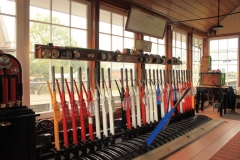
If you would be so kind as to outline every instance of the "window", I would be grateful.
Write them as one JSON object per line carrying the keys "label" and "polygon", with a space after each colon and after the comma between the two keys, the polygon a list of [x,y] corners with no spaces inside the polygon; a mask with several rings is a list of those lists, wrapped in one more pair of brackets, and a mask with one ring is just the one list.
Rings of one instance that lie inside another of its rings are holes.
{"label": "window", "polygon": [[[118,11],[113,11],[110,9],[103,6],[102,5],[100,10],[99,39],[99,49],[114,51],[118,50],[122,52],[124,47],[125,48],[133,49],[134,45],[134,33],[126,31],[125,30],[125,25],[127,20],[127,16],[126,13]],[[130,68],[132,68],[133,70],[133,75],[134,77],[134,64],[132,63],[110,62],[101,62],[101,68],[104,68],[104,75],[106,82],[107,80],[107,68],[110,68],[111,72],[111,75],[113,95],[119,97],[119,91],[118,93],[117,87],[115,83],[115,79],[118,80],[121,78],[120,73],[120,68],[124,68],[124,78],[125,76],[125,68],[128,69],[128,77],[130,80]]]}
{"label": "window", "polygon": [[210,39],[210,50],[209,52],[212,59],[212,70],[217,70],[217,69],[221,70],[222,73],[226,73],[226,85],[231,86],[236,89],[237,87],[237,74],[238,46],[238,37],[230,37],[228,38],[214,39]]}
{"label": "window", "polygon": [[10,1],[8,0],[1,0],[0,3],[0,49],[7,53],[11,54],[14,56],[16,56],[16,4],[15,0]]}
{"label": "window", "polygon": [[172,69],[182,70],[186,70],[187,62],[186,56],[187,50],[186,51],[187,45],[187,37],[186,33],[185,33],[178,31],[173,31],[172,34],[172,57],[176,57],[177,58],[179,57],[182,62],[182,65],[173,65]]}
{"label": "window", "polygon": [[[155,37],[144,36],[144,40],[149,41],[153,42],[152,43],[151,53],[147,53],[149,54],[153,54],[156,55],[165,56],[165,38],[161,39],[153,38]],[[165,69],[165,65],[153,64],[145,64],[145,68],[148,69],[146,70],[151,69],[151,70],[155,69],[155,71],[161,69],[161,70]]]}
{"label": "window", "polygon": [[[89,4],[84,1],[58,0],[30,0],[30,28],[29,26],[30,34],[30,101],[30,106],[34,111],[39,112],[44,112],[51,111],[51,101],[49,93],[46,82],[47,80],[51,80],[51,66],[55,66],[56,78],[60,78],[60,67],[64,65],[64,70],[65,78],[68,79],[69,75],[69,69],[71,65],[73,67],[74,79],[78,80],[77,75],[79,67],[82,67],[83,77],[85,77],[87,63],[83,61],[52,60],[36,59],[34,57],[34,44],[46,44],[50,42],[55,45],[62,46],[74,46],[78,47],[87,48],[88,46],[87,42],[88,36],[88,28]],[[66,100],[69,101],[68,98],[69,96],[66,94]],[[67,89],[64,90],[67,94]],[[56,98],[59,98],[58,94]]]}
{"label": "window", "polygon": [[200,63],[202,55],[202,48],[203,48],[202,46],[203,42],[202,38],[201,38],[194,36],[193,35],[192,54],[192,74],[193,86],[197,86],[199,82],[198,83],[199,79],[200,65]]}

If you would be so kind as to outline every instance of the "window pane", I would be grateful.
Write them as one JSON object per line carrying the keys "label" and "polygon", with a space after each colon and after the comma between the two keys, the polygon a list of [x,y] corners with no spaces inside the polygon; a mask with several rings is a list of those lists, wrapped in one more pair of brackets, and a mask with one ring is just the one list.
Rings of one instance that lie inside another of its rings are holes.
{"label": "window pane", "polygon": [[210,49],[210,52],[218,52],[218,40],[211,40],[210,43],[210,47],[209,45]]}
{"label": "window pane", "polygon": [[100,34],[99,37],[99,49],[107,50],[111,50],[111,39],[110,35],[102,34]]}
{"label": "window pane", "polygon": [[[33,50],[34,44],[46,44],[51,42],[55,45],[66,46],[74,46],[86,48],[87,46],[87,30],[82,30],[87,28],[87,6],[83,4],[78,3],[65,0],[52,0],[52,11],[50,9],[50,0],[30,0],[31,5],[30,10],[30,19],[35,21],[39,21],[41,23],[35,22],[30,22],[30,48],[32,52]],[[47,89],[46,80],[51,79],[50,74],[50,67],[55,65],[56,78],[60,78],[60,67],[64,66],[65,70],[64,73],[66,79],[69,79],[69,70],[70,66],[73,66],[74,72],[74,79],[78,79],[77,74],[79,66],[83,67],[82,68],[83,78],[86,78],[86,61],[49,60],[40,59],[34,59],[34,55],[30,53],[30,77],[31,81],[30,83],[31,93],[30,98],[31,108],[38,112],[42,112],[51,111],[51,101],[49,93]],[[71,17],[71,24],[74,29],[70,27],[65,27],[59,25],[69,26],[70,22],[70,15]],[[72,3],[71,10],[71,14],[69,13],[70,9],[70,2]],[[67,94],[66,96],[66,100],[69,101]],[[50,18],[50,11],[52,14],[52,18]],[[52,25],[52,23],[56,24],[58,25]],[[57,98],[59,101],[59,96]],[[85,79],[84,82],[86,84]],[[82,29],[75,29],[80,28]]]}
{"label": "window pane", "polygon": [[[124,68],[127,68],[129,73],[128,74],[128,79],[130,79],[130,68],[134,69],[132,68],[134,68],[134,63],[123,63]],[[134,71],[132,72],[134,73]],[[134,75],[135,74],[133,74],[133,75]]]}
{"label": "window pane", "polygon": [[237,61],[238,57],[237,52],[228,52],[228,64],[237,64]]}
{"label": "window pane", "polygon": [[176,55],[176,48],[172,48],[172,57],[174,57],[178,58]]}
{"label": "window pane", "polygon": [[99,31],[105,33],[111,33],[111,24],[110,26],[111,18],[111,13],[107,11],[104,10],[100,10],[100,20],[99,27]]}
{"label": "window pane", "polygon": [[48,73],[49,67],[49,60],[43,59],[36,59],[34,58],[34,54],[30,54],[29,62],[30,64],[30,105],[33,110],[37,112],[41,112],[50,111],[50,101],[49,97],[50,97],[46,81],[49,80],[49,71]]}
{"label": "window pane", "polygon": [[[123,68],[123,63],[113,62],[112,63],[112,70],[111,68],[112,75],[111,73],[112,77],[112,84],[111,82],[112,86],[113,96],[119,97],[120,96],[118,90],[118,89],[115,82],[114,81],[116,80],[118,84],[119,88],[121,86],[119,80],[120,79],[121,79],[120,69]],[[124,71],[123,73],[125,73]]]}
{"label": "window pane", "polygon": [[36,0],[30,0],[30,20],[34,20],[44,22],[50,22],[50,0],[40,0],[42,1]]}
{"label": "window pane", "polygon": [[227,73],[227,65],[221,65],[223,64],[219,65],[219,68],[217,69],[221,70],[222,73]]}
{"label": "window pane", "polygon": [[[87,67],[87,62],[85,61],[68,61],[68,62],[73,68],[74,73],[76,74],[76,78],[75,78],[78,82],[78,77],[77,76],[80,76],[78,75],[79,67],[81,67],[82,71],[82,77],[83,81],[88,80],[86,79],[87,77],[86,73]],[[68,71],[69,73],[69,68]]]}
{"label": "window pane", "polygon": [[52,26],[52,41],[54,45],[64,46],[68,46],[70,45],[69,41],[70,43],[69,39],[70,41],[69,37],[70,39],[69,34],[69,28],[65,27],[56,26]]}
{"label": "window pane", "polygon": [[[228,65],[228,70],[229,74],[231,72],[237,73],[237,65]],[[236,78],[237,78],[237,77],[236,76]]]}
{"label": "window pane", "polygon": [[182,49],[182,55],[181,59],[183,64],[187,64],[186,54],[186,50],[184,49]]}
{"label": "window pane", "polygon": [[123,34],[123,16],[115,14],[112,14],[112,34],[122,36]]}
{"label": "window pane", "polygon": [[174,48],[176,44],[175,43],[176,41],[175,38],[176,40],[175,36],[175,32],[173,30],[172,35],[172,45]]}
{"label": "window pane", "polygon": [[0,3],[0,13],[8,14],[12,15],[16,15],[16,5],[15,0],[10,1],[8,0],[1,0]]}
{"label": "window pane", "polygon": [[210,53],[210,54],[212,61],[212,65],[218,65],[218,53]]}
{"label": "window pane", "polygon": [[52,23],[57,24],[69,26],[69,17],[70,19],[69,12],[69,1],[63,0],[53,0],[52,3]]}
{"label": "window pane", "polygon": [[106,68],[104,69],[111,68],[112,67],[111,62],[101,62],[101,68]]}
{"label": "window pane", "polygon": [[227,53],[226,52],[224,53],[219,53],[219,65],[224,64],[228,63],[227,62]]}
{"label": "window pane", "polygon": [[121,37],[113,36],[112,39],[112,49],[113,51],[118,50],[121,52],[123,51],[123,38]]}
{"label": "window pane", "polygon": [[238,38],[232,38],[228,40],[228,50],[231,51],[237,51],[238,45]]}
{"label": "window pane", "polygon": [[186,41],[186,35],[183,35],[182,33],[182,48],[185,49],[186,49],[186,43],[187,39]]}
{"label": "window pane", "polygon": [[71,29],[71,46],[75,46],[83,48],[87,48],[87,31],[85,30]]}
{"label": "window pane", "polygon": [[35,22],[30,22],[30,51],[34,52],[34,45],[37,44],[46,44],[50,42],[50,25],[46,24],[39,23]]}
{"label": "window pane", "polygon": [[16,47],[16,25],[15,21],[16,21],[15,17],[6,16],[0,15],[0,24],[1,28],[0,28],[2,35],[0,39],[0,48],[3,49],[15,49]]}
{"label": "window pane", "polygon": [[150,41],[150,37],[149,36],[145,36],[145,34],[143,38],[145,39],[143,40]]}
{"label": "window pane", "polygon": [[229,46],[227,46],[228,42],[227,44],[227,39],[221,39],[223,40],[219,40],[219,52],[226,52],[227,51],[227,47]]}
{"label": "window pane", "polygon": [[158,54],[162,56],[165,56],[165,46],[163,45],[157,45],[159,46],[158,50]]}
{"label": "window pane", "polygon": [[124,38],[124,48],[128,48],[133,49],[134,47],[134,39],[126,38]]}
{"label": "window pane", "polygon": [[161,44],[163,44],[164,46],[165,42],[165,39],[158,39],[158,43]]}
{"label": "window pane", "polygon": [[181,49],[176,48],[176,52],[175,56],[177,59],[179,56],[182,61],[181,50]]}
{"label": "window pane", "polygon": [[150,40],[152,42],[157,43],[157,38],[151,37]]}
{"label": "window pane", "polygon": [[71,11],[72,12],[71,15],[71,26],[74,27],[78,28],[87,29],[87,7],[86,5],[74,2],[72,2]]}
{"label": "window pane", "polygon": [[[125,31],[125,28],[124,30],[124,35],[125,37],[134,38],[134,33],[133,32]],[[124,17],[124,28],[126,25],[127,17]]]}
{"label": "window pane", "polygon": [[237,87],[237,65],[228,65],[228,73],[226,73],[226,81],[228,86],[231,86],[236,89]]}
{"label": "window pane", "polygon": [[218,65],[212,64],[212,68],[210,69],[215,70],[219,69]]}
{"label": "window pane", "polygon": [[181,46],[181,34],[180,33],[176,33],[176,47],[180,48]]}
{"label": "window pane", "polygon": [[157,44],[156,43],[152,43],[151,53],[153,54],[157,54],[157,50],[159,50],[157,48]]}
{"label": "window pane", "polygon": [[193,46],[198,46],[198,40],[200,39],[196,38],[193,38]]}

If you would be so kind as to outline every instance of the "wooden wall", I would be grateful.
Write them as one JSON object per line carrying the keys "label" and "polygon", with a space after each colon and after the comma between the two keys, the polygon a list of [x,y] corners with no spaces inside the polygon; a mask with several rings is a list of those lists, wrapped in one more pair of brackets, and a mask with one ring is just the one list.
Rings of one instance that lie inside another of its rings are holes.
{"label": "wooden wall", "polygon": [[[229,34],[233,34],[240,33],[240,13],[237,14],[229,15],[219,23],[224,26],[224,29],[220,30],[217,30],[216,35]],[[233,13],[236,12],[240,12],[240,6],[234,10]]]}

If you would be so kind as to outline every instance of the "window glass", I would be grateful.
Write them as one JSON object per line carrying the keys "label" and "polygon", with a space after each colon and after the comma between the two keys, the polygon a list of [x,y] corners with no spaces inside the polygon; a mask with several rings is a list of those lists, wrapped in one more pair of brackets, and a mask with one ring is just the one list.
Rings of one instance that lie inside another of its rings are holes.
{"label": "window glass", "polygon": [[226,73],[226,85],[233,86],[236,90],[237,86],[237,70],[238,66],[237,62],[238,54],[238,38],[221,38],[223,39],[211,40],[210,41],[210,55],[212,58],[212,70],[217,70],[217,69],[221,70],[222,73]]}
{"label": "window glass", "polygon": [[30,3],[30,20],[34,20],[42,22],[50,22],[50,0],[40,0],[42,1],[36,0],[31,0]]}
{"label": "window glass", "polygon": [[2,13],[12,15],[16,15],[16,1],[14,0],[8,1],[10,0],[1,0],[0,3],[0,13]]}
{"label": "window glass", "polygon": [[187,39],[186,41],[186,35],[182,34],[182,45],[181,45],[183,49],[186,49],[187,44],[186,43]]}
{"label": "window glass", "polygon": [[176,42],[176,47],[181,48],[181,34],[180,33],[176,33],[176,40],[175,38]]}
{"label": "window glass", "polygon": [[173,37],[172,43],[173,41],[172,48],[172,57],[178,58],[182,61],[182,65],[174,65],[173,64],[172,69],[181,69],[186,68],[187,63],[186,60],[186,51],[187,53],[186,48],[186,33],[182,33],[175,31],[173,31],[172,34],[172,39]]}
{"label": "window glass", "polygon": [[[118,11],[118,13],[112,9],[110,7],[108,11],[101,9],[100,8],[100,13],[99,42],[99,48],[101,49],[113,51],[119,50],[121,53],[123,50],[123,48],[133,49],[135,44],[133,43],[135,42],[134,37],[134,33],[132,32],[125,31],[125,25],[127,20],[127,16],[124,12],[120,13],[120,11]],[[117,87],[115,83],[115,78],[120,85],[119,79],[121,78],[120,73],[120,68],[123,68],[123,70],[128,69],[128,72],[129,71],[131,67],[134,71],[134,63],[130,63],[110,62],[101,62],[101,68],[104,68],[104,76],[106,81],[108,81],[107,72],[107,68],[110,68],[112,78],[111,80],[113,95],[114,96],[119,100],[119,93]],[[125,76],[125,71],[124,73],[124,78]]]}
{"label": "window glass", "polygon": [[133,49],[134,43],[134,39],[126,38],[124,38],[124,48],[128,48]]}
{"label": "window glass", "polygon": [[12,16],[8,16],[2,15],[0,13],[0,28],[2,35],[1,33],[0,42],[0,46],[2,50],[15,49],[16,49],[16,18]]}
{"label": "window glass", "polygon": [[238,38],[231,38],[233,39],[228,39],[228,51],[237,51],[238,47]]}
{"label": "window glass", "polygon": [[70,17],[69,12],[70,14],[69,9],[70,8],[69,5],[70,5],[69,1],[63,0],[52,0],[52,23],[57,24],[69,26],[69,24],[70,20],[69,22]]}
{"label": "window glass", "polygon": [[175,47],[176,40],[175,35],[176,34],[173,30],[172,35],[172,46]]}
{"label": "window glass", "polygon": [[228,63],[231,64],[237,64],[238,56],[237,52],[228,52]]}
{"label": "window glass", "polygon": [[211,40],[210,43],[209,48],[210,46],[210,52],[218,52],[218,41],[216,40]]}
{"label": "window glass", "polygon": [[99,43],[99,49],[107,50],[111,50],[111,36],[109,35],[104,34],[100,34],[99,36],[100,42],[99,40],[100,45]]}
{"label": "window glass", "polygon": [[51,38],[54,45],[63,46],[68,46],[70,45],[69,41],[70,43],[70,36],[69,38],[70,34],[69,36],[70,32],[70,29],[67,27],[63,27],[52,25],[52,36]]}
{"label": "window glass", "polygon": [[74,46],[75,46],[83,48],[87,48],[87,32],[86,30],[74,29],[72,27],[71,32],[71,44],[69,45]]}
{"label": "window glass", "polygon": [[[39,112],[45,112],[52,111],[51,99],[48,90],[46,80],[52,82],[51,76],[51,66],[55,66],[55,75],[57,79],[60,78],[60,67],[63,66],[64,68],[64,77],[69,83],[69,70],[72,65],[74,74],[74,80],[75,78],[78,85],[78,73],[79,67],[82,67],[83,78],[86,78],[86,71],[87,65],[86,61],[78,61],[58,60],[36,59],[34,57],[34,44],[42,44],[53,43],[53,45],[64,46],[72,46],[84,48],[87,48],[88,44],[87,43],[87,22],[88,18],[87,11],[88,6],[84,3],[68,1],[69,0],[40,0],[42,1],[34,0],[30,0],[30,20],[29,24],[30,30],[30,74],[30,106],[34,111]],[[69,97],[67,93],[67,89],[65,89],[66,93],[66,100],[69,104]],[[59,96],[56,97],[60,103]]]}
{"label": "window glass", "polygon": [[116,14],[112,14],[112,34],[122,36],[123,34],[123,16]]}
{"label": "window glass", "polygon": [[[133,32],[125,31],[125,28],[124,31],[124,37],[134,38],[134,33]],[[127,17],[124,17],[124,26],[126,26]]]}
{"label": "window glass", "polygon": [[[87,18],[86,20],[87,14],[87,5],[74,2],[70,3],[72,4],[71,7],[72,7],[71,12],[71,26],[74,27],[83,29],[87,29]],[[80,8],[82,9],[79,9]]]}
{"label": "window glass", "polygon": [[[161,56],[165,56],[165,38],[161,39],[153,38],[155,37],[144,36],[144,40],[149,41],[153,42],[152,43],[152,48],[150,53],[147,54],[157,54]],[[145,68],[148,70],[149,69],[151,69],[152,72],[154,68],[156,70],[162,69],[165,69],[165,65],[153,64],[145,64]]]}
{"label": "window glass", "polygon": [[200,67],[200,63],[202,55],[202,39],[198,37],[193,36],[193,41],[192,48],[193,46],[192,53],[192,67],[193,69],[192,74],[193,86],[197,86],[199,83],[199,77]]}
{"label": "window glass", "polygon": [[123,50],[123,38],[121,37],[116,36],[112,36],[112,49],[113,51],[118,50],[122,52]]}
{"label": "window glass", "polygon": [[99,32],[108,33],[110,34],[111,32],[111,23],[110,25],[111,19],[111,12],[106,11],[104,10],[100,10],[100,17],[99,28]]}
{"label": "window glass", "polygon": [[48,44],[46,43],[50,42],[50,26],[49,24],[45,24],[36,22],[30,22],[30,51],[34,52],[34,45],[37,44]]}

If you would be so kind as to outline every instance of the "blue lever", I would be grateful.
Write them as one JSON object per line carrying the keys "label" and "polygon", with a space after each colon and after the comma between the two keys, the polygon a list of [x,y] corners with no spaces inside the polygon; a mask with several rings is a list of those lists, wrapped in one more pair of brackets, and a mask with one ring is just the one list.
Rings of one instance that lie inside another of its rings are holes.
{"label": "blue lever", "polygon": [[188,92],[190,89],[188,86],[182,95],[174,106],[170,111],[171,112],[166,113],[164,117],[159,123],[153,131],[146,140],[143,145],[144,146],[150,146],[151,144],[159,133],[161,131],[166,127],[167,127],[168,124],[170,120],[172,115],[176,108]]}

